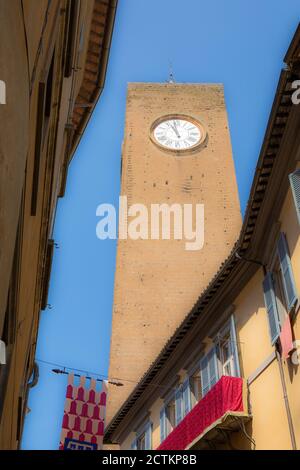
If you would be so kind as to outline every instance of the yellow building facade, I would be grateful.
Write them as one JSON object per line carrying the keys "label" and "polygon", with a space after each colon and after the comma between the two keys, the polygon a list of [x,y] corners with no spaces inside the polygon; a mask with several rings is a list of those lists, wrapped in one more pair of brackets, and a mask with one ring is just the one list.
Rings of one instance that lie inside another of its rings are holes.
{"label": "yellow building facade", "polygon": [[300,169],[300,105],[293,103],[294,81],[299,80],[300,48],[300,29],[299,27],[284,60],[286,65],[281,74],[265,137],[257,165],[246,213],[240,235],[232,251],[178,328],[165,345],[148,370],[108,425],[105,438],[107,444],[116,444],[122,449],[157,449],[161,450],[206,449],[300,449],[300,403],[299,398],[300,382],[299,361],[300,341]]}

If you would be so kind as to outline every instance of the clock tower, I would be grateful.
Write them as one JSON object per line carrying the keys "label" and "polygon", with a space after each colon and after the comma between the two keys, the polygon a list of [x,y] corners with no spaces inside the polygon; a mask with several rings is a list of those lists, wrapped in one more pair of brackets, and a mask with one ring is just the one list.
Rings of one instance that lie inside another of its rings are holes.
{"label": "clock tower", "polygon": [[126,196],[128,205],[142,204],[150,210],[152,204],[204,205],[204,244],[202,249],[191,251],[185,249],[186,240],[173,237],[169,239],[119,239],[116,266],[109,377],[121,380],[124,387],[110,387],[107,408],[107,425],[179,325],[191,309],[233,247],[239,235],[241,220],[239,201],[223,89],[222,85],[208,84],[177,84],[131,83],[128,87],[125,133],[122,154],[121,196]]}

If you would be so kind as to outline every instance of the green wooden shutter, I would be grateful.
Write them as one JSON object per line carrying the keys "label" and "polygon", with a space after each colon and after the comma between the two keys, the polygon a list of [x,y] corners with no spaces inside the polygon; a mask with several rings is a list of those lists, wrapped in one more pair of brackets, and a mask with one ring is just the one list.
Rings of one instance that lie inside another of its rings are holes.
{"label": "green wooden shutter", "polygon": [[180,386],[176,389],[175,396],[175,416],[176,424],[177,426],[182,419],[182,387]]}
{"label": "green wooden shutter", "polygon": [[145,434],[145,450],[152,450],[152,423],[149,422],[146,427]]}
{"label": "green wooden shutter", "polygon": [[263,285],[265,304],[268,316],[269,324],[269,328],[271,340],[272,344],[274,344],[280,333],[280,326],[279,317],[273,283],[272,273],[268,272],[263,282]]}
{"label": "green wooden shutter", "polygon": [[191,404],[190,385],[190,381],[189,376],[184,382],[182,388],[183,408],[183,415],[186,416],[189,412],[191,409]]}
{"label": "green wooden shutter", "polygon": [[163,442],[166,437],[166,411],[165,407],[163,407],[160,412],[160,441]]}
{"label": "green wooden shutter", "polygon": [[295,205],[297,215],[299,224],[300,224],[300,168],[293,173],[289,175],[289,178]]}
{"label": "green wooden shutter", "polygon": [[286,301],[289,311],[293,306],[298,297],[297,295],[294,278],[292,267],[285,235],[281,232],[277,247],[278,249],[278,254],[279,258],[283,282]]}
{"label": "green wooden shutter", "polygon": [[239,377],[241,376],[240,369],[239,361],[238,346],[236,332],[235,324],[234,315],[231,315],[230,322],[230,330],[231,348],[231,352],[234,359],[234,365],[235,367],[234,376]]}

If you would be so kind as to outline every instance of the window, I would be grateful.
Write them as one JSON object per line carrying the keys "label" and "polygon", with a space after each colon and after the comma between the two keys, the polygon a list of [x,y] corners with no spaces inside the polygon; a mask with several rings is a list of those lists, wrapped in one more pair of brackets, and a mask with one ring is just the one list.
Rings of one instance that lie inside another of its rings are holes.
{"label": "window", "polygon": [[161,409],[160,414],[160,442],[163,442],[166,437],[167,437],[166,420],[166,410],[165,406]]}
{"label": "window", "polygon": [[216,348],[214,345],[211,349],[207,355],[203,357],[200,364],[201,370],[202,397],[206,395],[206,394],[212,387],[217,381],[219,377],[218,374],[218,368],[217,361]]}
{"label": "window", "polygon": [[299,225],[300,223],[300,169],[297,169],[295,172],[289,175],[290,183],[294,200],[294,202],[298,219]]}
{"label": "window", "polygon": [[54,244],[54,240],[50,239],[51,240],[48,240],[44,270],[43,280],[42,291],[41,306],[41,310],[45,310],[47,306],[48,298],[49,287],[51,272],[52,262],[53,258]]}
{"label": "window", "polygon": [[221,366],[222,370],[222,374],[226,376],[234,376],[234,358],[232,352],[231,341],[230,332],[227,332],[227,333],[224,337],[220,339],[219,348],[219,359]]}
{"label": "window", "polygon": [[271,272],[268,272],[263,282],[263,285],[265,304],[268,316],[269,324],[269,328],[271,340],[271,343],[274,344],[278,337],[280,333],[280,325],[276,299],[274,285],[273,276]]}
{"label": "window", "polygon": [[214,342],[214,346],[210,350],[202,359],[200,364],[201,374],[201,390],[202,396],[205,396],[206,394],[219,379],[222,375],[233,376],[240,376],[240,372],[238,351],[235,327],[233,314],[227,324],[217,335]]}
{"label": "window", "polygon": [[190,383],[190,379],[189,377],[183,382],[182,389],[182,411],[183,417],[187,415],[191,409],[191,400]]}
{"label": "window", "polygon": [[137,442],[137,450],[146,450],[146,433],[144,432],[138,437]]}
{"label": "window", "polygon": [[293,272],[286,239],[285,234],[281,233],[278,241],[277,250],[279,260],[282,279],[283,288],[285,296],[286,301],[286,305],[289,311],[291,310],[295,303],[298,297],[296,290]]}
{"label": "window", "polygon": [[288,310],[288,306],[286,302],[284,291],[283,279],[282,278],[280,265],[278,257],[277,257],[274,264],[272,271],[272,275],[275,295],[276,296],[277,306],[279,317],[280,323],[282,323],[282,321],[285,317],[286,313]]}
{"label": "window", "polygon": [[131,449],[134,450],[151,450],[152,448],[152,424],[151,422],[147,422],[137,433],[135,438],[131,445]]}
{"label": "window", "polygon": [[2,80],[0,80],[0,104],[6,104],[6,83]]}
{"label": "window", "polygon": [[215,341],[217,348],[216,352],[217,352],[219,376],[225,375],[226,376],[240,376],[239,360],[238,355],[238,348],[236,336],[235,325],[233,316],[231,316],[230,320],[227,324],[219,333]]}
{"label": "window", "polygon": [[6,345],[15,343],[14,342],[15,325],[12,325],[11,319],[12,313],[10,306],[11,306],[11,291],[9,291],[8,298],[7,306],[5,314],[3,329],[1,338]]}
{"label": "window", "polygon": [[[71,77],[72,73],[72,69],[74,64],[75,49],[76,41],[76,32],[79,12],[80,4],[78,0],[71,0],[68,4],[68,12],[67,17],[68,21],[67,28],[67,34],[68,34],[66,42],[66,54],[64,76],[67,78]],[[79,49],[80,47],[80,39],[79,41]]]}
{"label": "window", "polygon": [[187,393],[186,388],[186,383],[182,384],[184,385],[179,385],[176,389],[173,395],[167,400],[160,413],[160,432],[161,442],[165,439],[180,422],[183,418],[185,412],[184,399]]}
{"label": "window", "polygon": [[[175,428],[176,424],[176,408],[175,397],[174,397],[167,403],[166,408],[167,431],[167,435],[168,434]],[[177,404],[177,408],[178,410],[178,406]]]}
{"label": "window", "polygon": [[16,438],[17,442],[19,442],[22,434],[23,422],[23,421],[24,401],[22,396],[19,396],[18,399],[18,408],[17,421]]}
{"label": "window", "polygon": [[0,340],[0,366],[6,364],[6,343],[2,340]]}
{"label": "window", "polygon": [[213,347],[209,351],[200,361],[200,366],[194,368],[192,372],[181,385],[177,387],[174,394],[165,404],[161,410],[160,415],[160,437],[162,442],[179,423],[206,394],[219,379],[222,375],[235,376],[240,376],[240,369],[234,317],[233,314],[222,330],[219,331],[215,338]]}
{"label": "window", "polygon": [[84,41],[84,35],[85,25],[84,22],[81,26],[79,40],[78,51],[81,52],[83,51]]}
{"label": "window", "polygon": [[190,386],[190,392],[191,408],[193,408],[196,404],[202,397],[201,390],[201,382],[200,369],[199,369],[192,375],[191,375],[189,380]]}
{"label": "window", "polygon": [[52,101],[53,83],[55,52],[53,53],[46,80],[39,83],[38,92],[36,126],[35,144],[34,165],[32,185],[31,215],[35,217],[37,210],[38,189],[40,173],[40,161],[43,148],[46,139],[49,123],[51,111]]}
{"label": "window", "polygon": [[298,299],[292,267],[285,235],[281,233],[278,241],[276,253],[269,272],[267,273],[263,282],[264,299],[268,317],[271,342],[273,344],[275,343],[280,334],[281,327],[287,314],[289,314]]}
{"label": "window", "polygon": [[50,66],[46,83],[45,94],[45,104],[44,113],[46,118],[50,117],[52,101],[53,82],[54,64],[54,52],[53,54]]}

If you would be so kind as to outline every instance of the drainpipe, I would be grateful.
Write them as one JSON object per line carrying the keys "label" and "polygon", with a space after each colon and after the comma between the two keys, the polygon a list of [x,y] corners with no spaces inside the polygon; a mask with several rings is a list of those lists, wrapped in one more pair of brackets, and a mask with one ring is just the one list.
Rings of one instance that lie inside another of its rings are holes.
{"label": "drainpipe", "polygon": [[293,423],[290,408],[287,391],[286,385],[283,368],[282,363],[281,356],[276,345],[276,350],[275,350],[277,362],[278,362],[279,369],[282,387],[283,394],[288,422],[291,441],[293,450],[297,450],[295,435]]}

